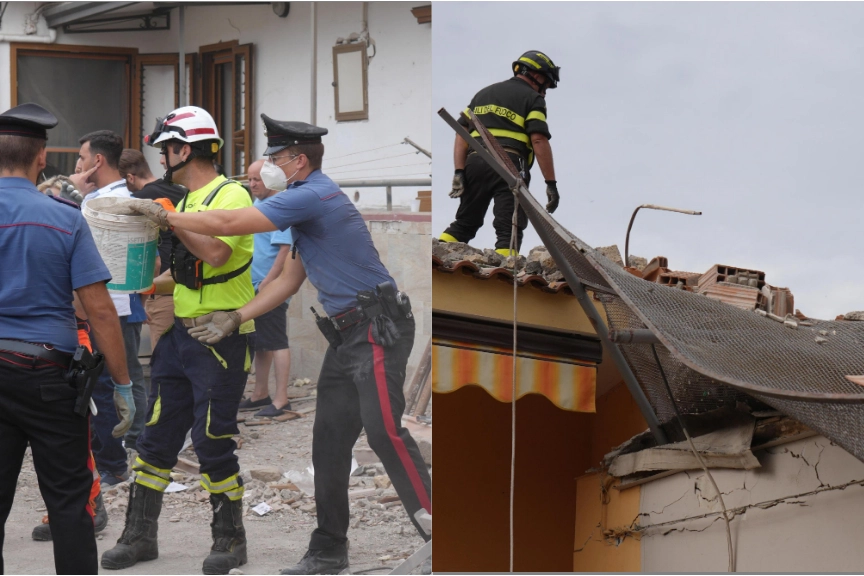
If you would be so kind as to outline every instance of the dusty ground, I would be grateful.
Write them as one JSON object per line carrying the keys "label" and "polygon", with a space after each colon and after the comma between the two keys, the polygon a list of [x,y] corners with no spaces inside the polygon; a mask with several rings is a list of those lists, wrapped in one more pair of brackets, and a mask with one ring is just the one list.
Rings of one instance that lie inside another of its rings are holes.
{"label": "dusty ground", "polygon": [[[285,422],[254,426],[240,425],[240,448],[237,452],[246,486],[244,504],[248,507],[267,501],[274,509],[262,518],[247,508],[244,518],[248,538],[249,563],[240,568],[246,574],[274,574],[299,560],[305,552],[310,533],[316,526],[313,498],[289,489],[275,490],[250,476],[250,471],[266,467],[278,467],[282,472],[294,471],[301,472],[311,465],[311,438],[315,412],[310,410],[304,417]],[[375,567],[394,566],[424,544],[391,488],[375,487],[389,483],[381,467],[373,463],[362,467],[351,479],[350,492],[360,496],[351,498],[350,560],[352,572],[385,573]],[[209,523],[211,516],[209,501],[194,475],[177,473],[174,481],[190,487],[184,491],[166,494],[159,524],[160,558],[119,572],[133,574],[200,574],[202,561],[208,553],[211,544]],[[53,551],[50,543],[32,541],[31,531],[45,513],[28,449],[16,492],[14,505],[6,525],[6,537],[3,552],[6,572],[12,574],[54,574]],[[96,538],[100,553],[112,547],[122,532],[128,494],[128,483],[104,491],[109,514],[109,526]],[[314,386],[291,387],[289,395],[300,398],[314,394]],[[294,402],[294,410],[306,411],[315,407],[314,399]],[[357,443],[358,453],[367,447],[364,434]],[[194,453],[188,449],[180,456],[195,461]],[[252,422],[252,411],[240,414]],[[285,480],[268,484],[285,484]]]}

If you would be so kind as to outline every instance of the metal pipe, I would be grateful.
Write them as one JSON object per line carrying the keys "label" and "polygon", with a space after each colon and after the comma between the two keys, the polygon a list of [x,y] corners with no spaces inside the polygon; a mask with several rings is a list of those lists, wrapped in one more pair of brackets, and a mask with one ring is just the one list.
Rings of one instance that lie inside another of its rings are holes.
{"label": "metal pipe", "polygon": [[431,178],[422,178],[420,179],[404,179],[400,180],[396,179],[388,180],[335,180],[334,182],[341,187],[384,187],[388,188],[395,187],[410,187],[431,186],[432,182]]}
{"label": "metal pipe", "polygon": [[666,211],[676,212],[691,215],[701,215],[702,211],[696,211],[680,209],[649,204],[643,204],[636,208],[633,213],[629,222],[625,239],[625,266],[630,267],[629,258],[629,235],[637,213],[642,208]]}
{"label": "metal pipe", "polygon": [[386,203],[387,209],[388,211],[392,210],[392,187],[393,186],[390,185],[386,186]]}
{"label": "metal pipe", "polygon": [[421,147],[415,143],[407,137],[402,141],[407,144],[408,144],[416,149],[421,153],[422,153],[431,159],[432,157],[431,152]]}
{"label": "metal pipe", "polygon": [[660,341],[655,334],[648,329],[631,329],[629,330],[609,330],[609,337],[610,341],[617,344],[659,344]]}
{"label": "metal pipe", "polygon": [[0,34],[0,42],[38,43],[51,44],[55,42],[57,37],[57,31],[49,27],[47,36],[43,35],[9,34]]}
{"label": "metal pipe", "polygon": [[311,64],[311,82],[310,105],[310,123],[314,125],[317,123],[317,3],[313,1],[311,4],[311,31],[312,35]]}
{"label": "metal pipe", "polygon": [[[530,211],[526,211],[531,222],[568,284],[612,359],[647,423],[658,446],[667,444],[668,440],[655,413],[625,358],[616,345],[610,341],[608,328],[587,294],[584,286],[570,266],[563,254],[554,243],[537,215]],[[509,186],[516,186],[517,179],[505,168],[457,122],[443,107],[438,114],[502,177]],[[531,194],[522,184],[517,197],[520,203],[527,202],[523,197]]]}
{"label": "metal pipe", "polygon": [[181,4],[179,7],[179,48],[178,53],[179,93],[179,107],[187,106],[187,85],[185,55],[185,6]]}

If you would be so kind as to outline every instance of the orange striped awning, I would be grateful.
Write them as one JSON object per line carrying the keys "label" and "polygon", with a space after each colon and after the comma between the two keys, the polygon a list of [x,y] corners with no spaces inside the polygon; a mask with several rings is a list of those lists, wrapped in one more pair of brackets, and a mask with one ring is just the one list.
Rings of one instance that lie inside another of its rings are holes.
{"label": "orange striped awning", "polygon": [[[512,352],[508,350],[435,339],[432,348],[432,390],[437,393],[448,393],[470,385],[480,386],[496,399],[503,402],[511,402],[513,398],[512,382],[513,368]],[[596,364],[582,364],[565,359],[534,354],[523,354],[519,352],[516,361],[516,399],[528,394],[542,394],[561,409],[580,412],[595,412]]]}

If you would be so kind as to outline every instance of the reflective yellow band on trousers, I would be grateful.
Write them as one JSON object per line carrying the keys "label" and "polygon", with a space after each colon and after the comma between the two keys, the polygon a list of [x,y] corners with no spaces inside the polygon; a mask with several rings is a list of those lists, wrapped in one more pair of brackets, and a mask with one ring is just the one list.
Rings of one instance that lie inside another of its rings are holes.
{"label": "reflective yellow band on trousers", "polygon": [[458,242],[458,240],[453,236],[445,232],[440,235],[439,240],[445,242]]}
{"label": "reflective yellow band on trousers", "polygon": [[242,498],[244,491],[244,487],[240,484],[238,475],[234,474],[223,480],[214,483],[206,473],[202,475],[200,483],[203,488],[212,494],[225,493],[231,501],[238,500]]}
{"label": "reflective yellow band on trousers", "polygon": [[136,473],[135,482],[149,488],[162,492],[167,488],[171,481],[170,475],[171,469],[160,469],[145,462],[140,457],[136,457],[135,461],[132,468]]}
{"label": "reflective yellow band on trousers", "polygon": [[210,430],[211,418],[211,413],[212,399],[208,404],[208,408],[206,420],[205,432],[207,437],[211,439],[229,439],[233,437],[233,434],[230,434],[218,436],[211,434]]}

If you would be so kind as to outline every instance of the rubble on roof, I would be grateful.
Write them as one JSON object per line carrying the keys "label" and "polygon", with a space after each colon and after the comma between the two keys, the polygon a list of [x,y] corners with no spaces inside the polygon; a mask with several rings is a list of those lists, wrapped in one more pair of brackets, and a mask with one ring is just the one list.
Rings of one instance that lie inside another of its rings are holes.
{"label": "rubble on roof", "polygon": [[[512,283],[514,262],[518,270],[517,281],[520,285],[528,284],[550,292],[569,291],[566,281],[545,246],[538,246],[531,249],[526,256],[521,254],[518,259],[503,256],[492,249],[479,249],[462,242],[442,242],[433,237],[432,255],[433,265],[439,272],[450,273],[461,271],[480,279],[498,278]],[[606,247],[598,247],[597,250],[613,261],[623,266],[623,260],[617,245]],[[647,259],[631,256],[631,263],[634,259],[647,263]]]}
{"label": "rubble on roof", "polygon": [[[761,310],[782,318],[794,314],[801,319],[807,318],[794,308],[794,297],[788,288],[771,286],[765,282],[765,272],[717,263],[704,273],[670,270],[667,257],[658,256],[649,260],[631,255],[626,270],[640,278],[672,288],[698,293],[745,310]],[[515,263],[513,257],[505,257],[490,248],[479,249],[462,242],[442,242],[433,237],[433,267],[442,272],[452,273],[458,270],[480,279],[497,278],[512,283],[514,262],[518,268],[517,281],[520,285],[529,284],[549,292],[570,291],[565,280],[545,246],[537,246],[529,251],[527,257],[520,255]],[[623,259],[617,245],[596,248],[596,250],[610,260],[623,267]],[[864,320],[864,311],[838,316],[838,320]]]}

